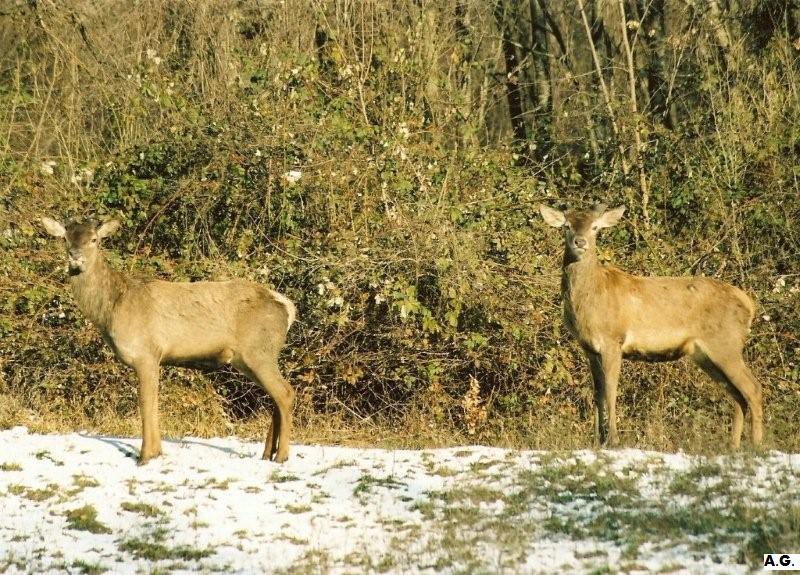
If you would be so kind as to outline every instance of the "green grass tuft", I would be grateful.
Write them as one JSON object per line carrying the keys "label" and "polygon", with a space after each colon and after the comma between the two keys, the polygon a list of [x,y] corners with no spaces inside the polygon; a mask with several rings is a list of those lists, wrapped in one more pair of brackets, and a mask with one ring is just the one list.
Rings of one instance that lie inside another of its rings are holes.
{"label": "green grass tuft", "polygon": [[65,514],[68,526],[71,529],[86,531],[97,534],[111,533],[111,530],[104,524],[97,520],[97,511],[92,505],[86,505],[82,507],[67,511]]}

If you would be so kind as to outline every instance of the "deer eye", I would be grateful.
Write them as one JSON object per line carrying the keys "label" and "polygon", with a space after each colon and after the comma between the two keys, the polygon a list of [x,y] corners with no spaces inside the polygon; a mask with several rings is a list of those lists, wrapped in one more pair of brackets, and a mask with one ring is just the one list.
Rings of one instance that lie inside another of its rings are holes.
{"label": "deer eye", "polygon": [[92,244],[96,244],[98,240],[97,238],[93,238],[91,241]]}

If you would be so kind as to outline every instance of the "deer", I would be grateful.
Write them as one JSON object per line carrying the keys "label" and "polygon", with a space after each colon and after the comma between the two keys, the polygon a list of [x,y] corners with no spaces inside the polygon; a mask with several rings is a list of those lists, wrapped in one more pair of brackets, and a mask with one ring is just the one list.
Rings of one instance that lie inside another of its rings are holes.
{"label": "deer", "polygon": [[263,459],[283,463],[288,457],[295,392],[279,371],[278,359],[289,329],[296,317],[296,306],[285,296],[254,282],[240,279],[224,281],[172,282],[153,279],[135,279],[113,269],[104,256],[101,242],[120,228],[120,222],[114,219],[101,223],[93,220],[68,222],[66,226],[50,217],[41,217],[41,223],[50,235],[64,240],[68,258],[68,278],[77,307],[98,330],[119,361],[134,370],[138,379],[138,402],[142,425],[142,443],[138,461],[140,465],[162,454],[158,409],[159,374],[162,364],[193,367],[230,365],[263,388],[273,400],[272,419],[266,438]]}
{"label": "deer", "polygon": [[541,204],[539,210],[546,224],[563,229],[565,244],[561,282],[563,321],[586,355],[594,384],[595,436],[601,446],[614,447],[619,445],[616,416],[617,389],[622,359],[658,362],[688,357],[727,391],[734,408],[730,442],[733,449],[740,448],[745,412],[750,411],[752,445],[760,445],[763,435],[762,389],[743,359],[743,349],[755,312],[755,305],[749,296],[739,288],[708,277],[645,277],[633,275],[610,265],[602,265],[598,262],[596,239],[599,232],[618,223],[625,211],[624,205],[610,210],[600,205],[589,211],[560,211]]}

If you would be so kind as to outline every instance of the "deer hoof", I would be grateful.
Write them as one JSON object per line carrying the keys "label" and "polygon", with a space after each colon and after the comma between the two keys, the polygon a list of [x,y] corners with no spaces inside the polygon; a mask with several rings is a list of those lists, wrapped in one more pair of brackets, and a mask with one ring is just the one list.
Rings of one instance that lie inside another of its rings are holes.
{"label": "deer hoof", "polygon": [[138,457],[137,465],[141,466],[146,464],[154,458],[155,458],[162,454],[159,452],[154,453],[150,454],[143,453]]}

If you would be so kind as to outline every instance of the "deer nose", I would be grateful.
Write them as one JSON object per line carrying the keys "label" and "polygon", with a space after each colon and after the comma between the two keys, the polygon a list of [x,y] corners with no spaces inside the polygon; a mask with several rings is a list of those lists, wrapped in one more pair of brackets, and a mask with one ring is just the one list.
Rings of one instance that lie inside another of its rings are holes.
{"label": "deer nose", "polygon": [[581,248],[585,248],[587,244],[587,243],[586,239],[582,238],[575,238],[574,242],[576,247]]}

